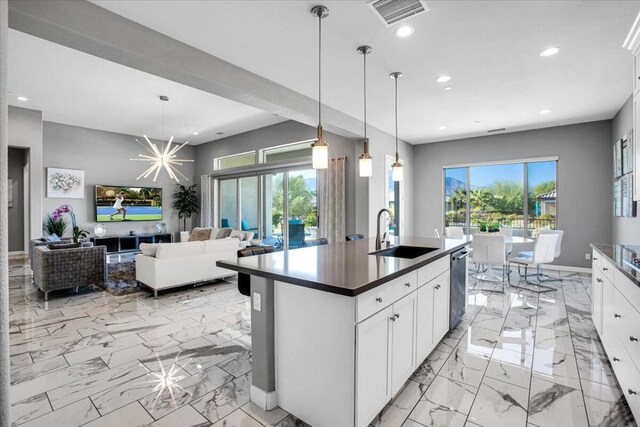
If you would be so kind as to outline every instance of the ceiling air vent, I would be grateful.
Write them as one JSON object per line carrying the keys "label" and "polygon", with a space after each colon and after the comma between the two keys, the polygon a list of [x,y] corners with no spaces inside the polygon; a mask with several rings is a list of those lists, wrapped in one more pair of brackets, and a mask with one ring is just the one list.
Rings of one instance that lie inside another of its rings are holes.
{"label": "ceiling air vent", "polygon": [[390,26],[409,17],[425,12],[429,10],[424,0],[371,0],[368,3],[388,26]]}
{"label": "ceiling air vent", "polygon": [[487,130],[487,133],[491,133],[504,131],[507,129],[505,128],[497,128],[495,129]]}

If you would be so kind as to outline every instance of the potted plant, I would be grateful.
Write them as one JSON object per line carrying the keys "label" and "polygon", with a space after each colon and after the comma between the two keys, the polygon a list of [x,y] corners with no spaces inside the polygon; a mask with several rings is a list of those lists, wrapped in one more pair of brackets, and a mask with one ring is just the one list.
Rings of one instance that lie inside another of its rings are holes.
{"label": "potted plant", "polygon": [[173,202],[172,206],[178,213],[178,217],[183,221],[183,231],[180,232],[180,242],[188,240],[189,233],[187,230],[187,219],[195,214],[199,213],[199,202],[195,188],[197,184],[194,184],[188,187],[177,183],[177,188],[173,195]]}
{"label": "potted plant", "polygon": [[62,215],[58,215],[55,211],[51,214],[48,214],[44,224],[43,225],[43,229],[48,236],[56,236],[60,238],[63,236],[65,231],[68,224]]}
{"label": "potted plant", "polygon": [[[50,218],[63,218],[64,214],[69,214],[72,224],[72,237],[74,243],[78,243],[81,239],[86,239],[89,235],[88,231],[80,229],[77,225],[76,217],[71,206],[67,205],[62,205],[53,212]],[[65,224],[66,227],[66,221]]]}
{"label": "potted plant", "polygon": [[479,224],[480,232],[493,233],[499,232],[500,230],[500,224],[496,221],[489,222],[485,221],[480,221]]}

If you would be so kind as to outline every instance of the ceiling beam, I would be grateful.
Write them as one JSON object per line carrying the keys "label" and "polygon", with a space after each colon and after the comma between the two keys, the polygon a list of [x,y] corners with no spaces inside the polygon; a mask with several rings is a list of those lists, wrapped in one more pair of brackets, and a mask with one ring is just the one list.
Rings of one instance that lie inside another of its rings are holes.
{"label": "ceiling beam", "polygon": [[[9,26],[13,29],[98,57],[170,80],[296,121],[312,126],[317,126],[317,101],[249,71],[167,36],[84,0],[65,0],[51,1],[29,0],[9,0]],[[361,121],[336,109],[323,105],[323,125],[326,130],[350,138],[359,137],[363,126]]]}

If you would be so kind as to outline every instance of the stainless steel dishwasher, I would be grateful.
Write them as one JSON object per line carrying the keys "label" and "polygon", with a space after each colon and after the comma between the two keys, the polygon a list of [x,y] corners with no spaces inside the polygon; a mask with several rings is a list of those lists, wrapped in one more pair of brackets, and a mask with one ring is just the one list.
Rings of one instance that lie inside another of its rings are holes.
{"label": "stainless steel dishwasher", "polygon": [[465,247],[451,254],[450,295],[450,329],[456,326],[465,313],[467,300],[466,292],[467,286],[467,258],[469,253]]}

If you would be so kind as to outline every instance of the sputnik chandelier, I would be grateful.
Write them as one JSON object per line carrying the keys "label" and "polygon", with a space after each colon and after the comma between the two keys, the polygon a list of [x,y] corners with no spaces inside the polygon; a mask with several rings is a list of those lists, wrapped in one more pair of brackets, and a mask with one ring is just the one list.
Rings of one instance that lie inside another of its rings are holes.
{"label": "sputnik chandelier", "polygon": [[137,158],[129,159],[135,161],[148,162],[152,164],[136,179],[147,178],[153,174],[153,181],[156,182],[158,176],[163,167],[167,172],[169,177],[179,183],[178,175],[188,181],[189,179],[178,170],[176,166],[181,166],[186,162],[194,162],[194,160],[177,158],[176,153],[190,141],[187,141],[182,144],[175,144],[172,149],[173,136],[171,136],[165,148],[164,145],[164,124],[165,120],[164,105],[170,98],[164,95],[159,97],[163,104],[162,135],[162,147],[160,148],[155,144],[151,142],[147,136],[143,135],[149,147],[136,139],[136,141],[148,151],[151,155],[139,154]]}

